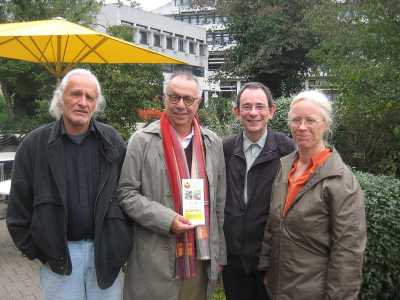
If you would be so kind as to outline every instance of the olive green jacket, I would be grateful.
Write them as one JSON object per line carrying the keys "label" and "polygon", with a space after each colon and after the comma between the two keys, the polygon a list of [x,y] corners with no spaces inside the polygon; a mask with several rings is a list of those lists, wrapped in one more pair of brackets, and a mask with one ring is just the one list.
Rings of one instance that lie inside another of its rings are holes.
{"label": "olive green jacket", "polygon": [[[160,130],[160,125],[157,121],[142,130],[135,133],[130,139],[120,178],[119,193],[122,207],[128,216],[134,220],[134,241],[133,249],[128,260],[124,291],[124,300],[174,300],[178,298],[181,280],[176,279],[175,265],[176,261],[176,238],[170,231],[171,224],[177,214],[175,211],[168,179]],[[210,215],[210,242],[211,260],[207,268],[209,281],[208,286],[208,296],[211,297],[213,287],[218,277],[219,265],[226,265],[226,248],[223,230],[224,210],[226,191],[225,166],[221,140],[212,132],[202,128],[201,132],[206,152],[206,170],[209,183]]]}
{"label": "olive green jacket", "polygon": [[287,194],[288,174],[297,155],[299,155],[295,152],[281,159],[281,168],[274,182],[269,216],[264,235],[263,245],[260,259],[259,268],[267,271],[267,282],[274,299],[285,299],[308,300],[331,299],[344,300],[357,299],[362,279],[363,255],[366,243],[366,227],[363,194],[355,177],[347,166],[343,162],[339,154],[334,149],[332,154],[328,159],[311,177],[295,198],[293,204],[284,218],[282,213]]}

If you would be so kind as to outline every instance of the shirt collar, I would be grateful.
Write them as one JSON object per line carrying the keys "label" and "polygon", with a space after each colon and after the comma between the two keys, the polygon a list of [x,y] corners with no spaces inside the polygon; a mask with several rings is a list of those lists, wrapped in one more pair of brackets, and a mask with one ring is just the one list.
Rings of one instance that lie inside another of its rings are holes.
{"label": "shirt collar", "polygon": [[[91,133],[96,133],[96,129],[94,125],[93,119],[91,119],[87,133],[86,133],[87,135]],[[65,128],[63,120],[63,118],[62,116],[60,122],[61,122],[60,135],[61,136],[68,135],[68,134]]]}
{"label": "shirt collar", "polygon": [[252,142],[246,135],[244,130],[243,133],[243,151],[246,152],[252,144],[254,144],[258,145],[261,149],[264,148],[265,143],[267,138],[267,134],[268,132],[267,127],[265,131],[258,141],[254,142],[256,143]]}
{"label": "shirt collar", "polygon": [[192,129],[191,133],[186,136],[181,140],[181,144],[184,149],[186,149],[190,143],[194,134],[194,129],[192,126]]}

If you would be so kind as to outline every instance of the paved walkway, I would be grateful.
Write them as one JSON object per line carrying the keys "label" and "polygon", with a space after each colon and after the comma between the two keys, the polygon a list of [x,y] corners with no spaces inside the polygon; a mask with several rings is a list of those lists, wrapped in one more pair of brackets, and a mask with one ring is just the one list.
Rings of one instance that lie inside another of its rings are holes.
{"label": "paved walkway", "polygon": [[5,220],[1,218],[0,223],[0,300],[26,300],[41,299],[41,293],[39,283],[39,263],[33,262],[22,256],[18,250],[15,247],[13,243],[6,227]]}

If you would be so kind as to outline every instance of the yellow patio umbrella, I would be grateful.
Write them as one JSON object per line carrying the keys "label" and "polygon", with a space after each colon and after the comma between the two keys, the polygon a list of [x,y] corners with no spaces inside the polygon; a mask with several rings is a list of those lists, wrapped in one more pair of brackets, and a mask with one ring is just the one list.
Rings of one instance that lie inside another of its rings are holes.
{"label": "yellow patio umbrella", "polygon": [[0,24],[0,57],[8,58],[32,62],[41,64],[59,80],[64,75],[75,66],[79,63],[83,63],[104,64],[104,63],[117,64],[139,63],[146,64],[184,64],[185,62],[172,57],[134,44],[106,34],[102,33],[62,19],[52,19],[50,20]]}

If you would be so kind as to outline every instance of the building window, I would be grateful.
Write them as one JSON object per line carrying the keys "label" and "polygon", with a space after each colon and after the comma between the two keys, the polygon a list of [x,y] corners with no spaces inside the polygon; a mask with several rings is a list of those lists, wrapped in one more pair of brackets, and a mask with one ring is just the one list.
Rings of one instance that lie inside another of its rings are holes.
{"label": "building window", "polygon": [[178,51],[183,52],[184,52],[184,41],[183,39],[179,39],[178,44]]}
{"label": "building window", "polygon": [[199,47],[199,55],[201,56],[205,56],[205,45],[204,44],[200,44]]}
{"label": "building window", "polygon": [[204,68],[202,67],[194,67],[192,71],[193,75],[197,76],[198,77],[204,77]]}
{"label": "building window", "polygon": [[202,20],[201,24],[209,24],[210,22],[208,18],[207,17],[203,17]]}
{"label": "building window", "polygon": [[193,41],[189,41],[189,53],[192,54],[196,54],[195,51],[195,43]]}
{"label": "building window", "polygon": [[224,55],[221,53],[213,53],[209,55],[208,60],[208,68],[210,71],[214,71],[219,69],[224,63]]}
{"label": "building window", "polygon": [[147,45],[148,43],[148,36],[147,31],[140,30],[139,32],[140,36],[140,43],[143,44]]}
{"label": "building window", "polygon": [[223,33],[214,33],[214,44],[217,45],[222,45],[223,43]]}
{"label": "building window", "polygon": [[207,32],[206,40],[207,38],[207,44],[212,45],[213,43],[213,33],[211,32]]}
{"label": "building window", "polygon": [[224,18],[221,16],[216,16],[216,24],[224,24]]}
{"label": "building window", "polygon": [[173,45],[173,38],[169,36],[167,37],[166,38],[166,48],[170,50],[174,50]]}
{"label": "building window", "polygon": [[161,38],[160,34],[154,34],[153,37],[154,37],[154,41],[153,45],[156,47],[161,47]]}
{"label": "building window", "polygon": [[231,42],[230,34],[228,33],[224,33],[223,36],[224,45],[229,44],[230,40]]}

